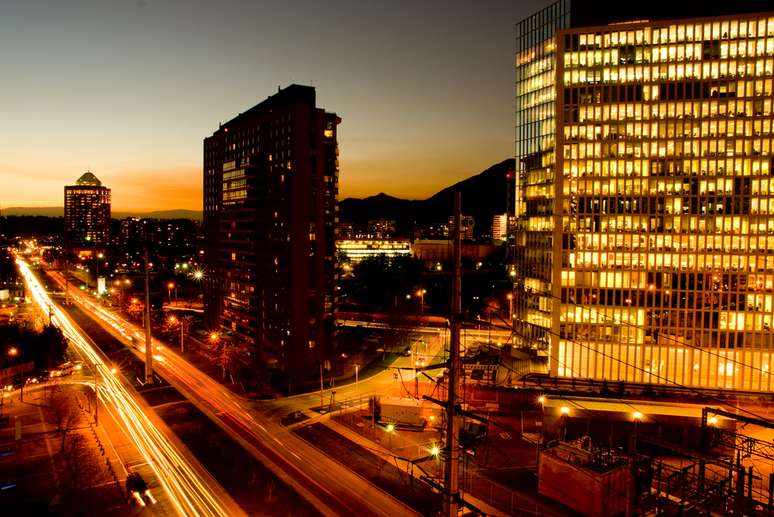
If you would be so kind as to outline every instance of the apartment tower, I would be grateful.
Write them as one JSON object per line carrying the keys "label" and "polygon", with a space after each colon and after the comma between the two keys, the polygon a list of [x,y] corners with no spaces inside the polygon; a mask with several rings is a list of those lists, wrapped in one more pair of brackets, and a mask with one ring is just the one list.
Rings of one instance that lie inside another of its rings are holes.
{"label": "apartment tower", "polygon": [[103,185],[99,179],[92,173],[87,171],[76,181],[75,185],[65,186],[64,191],[64,239],[65,247],[69,253],[90,255],[106,249],[110,235],[111,211],[111,190]]}
{"label": "apartment tower", "polygon": [[210,327],[249,345],[258,360],[266,364],[276,364],[294,380],[312,377],[329,354],[334,295],[335,255],[334,229],[337,217],[338,167],[337,127],[341,120],[335,115],[317,107],[315,88],[292,84],[219,127],[204,143],[205,316]]}

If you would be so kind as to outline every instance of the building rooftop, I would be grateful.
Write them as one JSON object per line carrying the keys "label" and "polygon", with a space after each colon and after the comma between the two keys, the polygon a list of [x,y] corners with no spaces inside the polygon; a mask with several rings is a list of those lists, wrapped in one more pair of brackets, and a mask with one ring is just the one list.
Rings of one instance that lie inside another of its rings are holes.
{"label": "building rooftop", "polygon": [[101,182],[94,174],[89,171],[87,171],[76,181],[76,185],[81,186],[102,186]]}

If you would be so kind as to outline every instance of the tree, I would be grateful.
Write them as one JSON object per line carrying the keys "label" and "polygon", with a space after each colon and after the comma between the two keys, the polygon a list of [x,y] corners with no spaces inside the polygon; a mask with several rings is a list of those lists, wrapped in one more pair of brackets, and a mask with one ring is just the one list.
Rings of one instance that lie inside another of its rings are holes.
{"label": "tree", "polygon": [[49,403],[49,410],[52,417],[58,433],[60,434],[61,440],[60,450],[64,451],[67,434],[76,426],[80,419],[81,413],[73,397],[60,389],[56,389],[51,391]]}
{"label": "tree", "polygon": [[[50,368],[64,360],[67,343],[60,329],[47,323],[39,332],[17,325],[0,326],[0,348],[6,349],[12,346],[17,348],[19,353],[12,361],[16,363],[33,361],[36,369]],[[4,353],[0,358],[0,366],[6,365],[12,360]]]}
{"label": "tree", "polygon": [[244,372],[251,363],[250,350],[247,344],[237,339],[228,342],[224,342],[221,348],[218,358],[218,364],[222,367],[224,379],[227,373],[239,379],[243,376]]}
{"label": "tree", "polygon": [[70,489],[74,491],[79,491],[94,485],[100,473],[100,465],[94,450],[88,445],[86,437],[81,434],[74,434],[68,442],[64,450],[65,466],[68,475],[66,481]]}

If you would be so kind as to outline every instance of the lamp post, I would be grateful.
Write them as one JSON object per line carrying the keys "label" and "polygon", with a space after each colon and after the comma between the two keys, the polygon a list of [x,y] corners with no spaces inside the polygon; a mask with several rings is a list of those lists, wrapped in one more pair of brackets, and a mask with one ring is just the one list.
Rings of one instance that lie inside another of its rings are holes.
{"label": "lamp post", "polygon": [[395,425],[391,423],[388,423],[386,427],[386,431],[388,434],[389,439],[389,443],[388,447],[392,452],[392,434],[394,433],[395,429]]}
{"label": "lamp post", "polygon": [[100,260],[104,258],[104,254],[100,252],[101,253],[97,253],[96,258],[97,258],[96,263],[96,278],[95,282],[96,282],[97,291],[98,295],[101,294],[99,290],[99,270]]}
{"label": "lamp post", "polygon": [[181,353],[185,353],[184,340],[184,331],[185,321],[184,317],[179,320],[174,316],[169,316],[168,320],[170,324],[174,324],[179,323],[180,329],[180,349]]}
{"label": "lamp post", "polygon": [[[13,359],[17,357],[19,352],[17,347],[13,346],[11,346],[7,351],[8,356]],[[20,401],[23,402],[23,397],[24,379],[22,374],[22,379],[20,391]]]}
{"label": "lamp post", "polygon": [[427,292],[426,289],[418,289],[415,295],[419,298],[420,302],[420,314],[423,314],[424,308],[424,296]]}
{"label": "lamp post", "polygon": [[[210,333],[209,338],[210,342],[214,345],[217,345],[220,339],[220,337],[218,333],[214,331]],[[226,377],[226,367],[225,362],[221,356],[222,376],[225,381]]]}
{"label": "lamp post", "polygon": [[540,395],[537,400],[541,407],[541,426],[539,440],[538,438],[536,449],[536,459],[537,467],[539,470],[540,451],[544,441],[544,436],[545,408],[546,398],[544,395]]}
{"label": "lamp post", "polygon": [[359,394],[359,364],[355,364],[355,390],[356,394]]}
{"label": "lamp post", "polygon": [[[168,292],[168,299],[171,304],[172,298],[172,289],[175,289],[175,293],[176,291],[176,285],[174,282],[170,282],[167,284]],[[177,294],[176,292],[175,298],[177,298]]]}
{"label": "lamp post", "polygon": [[512,325],[513,317],[513,298],[514,298],[512,293],[507,293],[507,298],[509,302],[509,314],[508,318]]}
{"label": "lamp post", "polygon": [[94,381],[95,406],[94,410],[94,414],[95,426],[99,426],[98,415],[98,408],[99,404],[98,395],[98,367],[102,364],[98,363],[94,363],[93,367]]}
{"label": "lamp post", "polygon": [[434,457],[435,461],[436,471],[436,475],[440,475],[440,465],[439,461],[440,451],[440,447],[436,444],[434,443],[431,448],[430,450],[430,454]]}

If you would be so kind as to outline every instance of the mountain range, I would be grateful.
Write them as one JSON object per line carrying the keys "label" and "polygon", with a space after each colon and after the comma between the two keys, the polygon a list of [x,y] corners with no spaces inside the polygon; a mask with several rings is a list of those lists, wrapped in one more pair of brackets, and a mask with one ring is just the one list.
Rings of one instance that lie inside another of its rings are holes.
{"label": "mountain range", "polygon": [[494,214],[501,214],[512,209],[512,201],[508,201],[513,191],[513,177],[515,160],[510,158],[494,165],[484,171],[444,189],[424,200],[410,200],[393,197],[384,193],[364,198],[346,198],[340,202],[339,218],[341,222],[356,225],[363,225],[372,220],[381,219],[396,220],[397,234],[410,235],[415,226],[446,222],[453,213],[454,192],[460,190],[462,199],[462,214],[475,217],[474,231],[477,236],[490,230]]}

